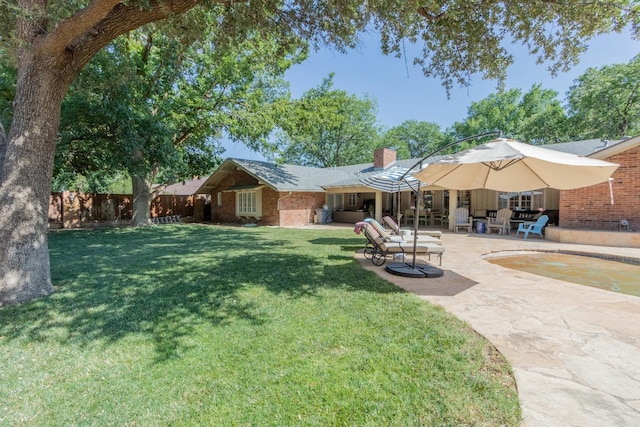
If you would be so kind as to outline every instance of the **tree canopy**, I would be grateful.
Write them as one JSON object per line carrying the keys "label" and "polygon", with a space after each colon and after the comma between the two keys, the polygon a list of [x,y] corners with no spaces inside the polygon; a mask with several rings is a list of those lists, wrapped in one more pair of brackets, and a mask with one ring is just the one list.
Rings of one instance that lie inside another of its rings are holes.
{"label": "tree canopy", "polygon": [[292,101],[290,105],[290,116],[283,119],[280,125],[283,131],[278,138],[278,160],[283,162],[322,167],[333,167],[368,162],[378,141],[378,127],[376,123],[377,107],[375,101],[369,98],[360,98],[345,91],[332,89],[333,83],[333,75],[329,75],[319,86],[304,93],[300,99]]}
{"label": "tree canopy", "polygon": [[167,36],[167,25],[150,24],[116,40],[94,57],[73,85],[62,109],[61,137],[56,154],[56,181],[63,181],[65,176],[84,175],[97,183],[111,174],[126,173],[134,179],[134,201],[143,196],[145,203],[134,204],[134,218],[138,224],[147,223],[151,184],[167,184],[209,173],[218,162],[223,148],[218,144],[222,133],[256,147],[271,131],[274,125],[273,110],[267,105],[289,95],[282,74],[291,64],[304,58],[304,44],[288,44],[284,49],[274,40],[269,40],[253,33],[242,43],[217,47],[215,26],[209,26],[196,38],[177,39]]}
{"label": "tree canopy", "polygon": [[[427,75],[441,79],[448,89],[454,84],[467,84],[477,75],[504,81],[508,66],[513,60],[504,41],[524,44],[542,62],[548,62],[552,73],[575,64],[588,39],[596,34],[621,30],[631,23],[635,35],[638,29],[640,4],[626,0],[612,0],[607,2],[490,0],[479,2],[464,0],[433,1],[377,0],[330,1],[302,0],[283,2],[279,0],[249,1],[148,0],[143,1],[97,0],[87,3],[67,2],[59,0],[22,0],[16,3],[0,1],[0,48],[2,60],[15,60],[17,72],[11,124],[6,137],[0,138],[0,240],[4,243],[0,248],[0,304],[22,301],[52,292],[46,236],[49,196],[62,102],[71,84],[94,55],[118,37],[146,24],[171,18],[178,23],[187,11],[197,6],[206,7],[217,15],[214,21],[224,35],[220,45],[241,43],[253,30],[282,44],[299,38],[313,45],[330,44],[339,49],[355,45],[362,30],[374,30],[380,32],[381,48],[384,53],[401,55],[403,41],[422,44],[422,51],[414,60]],[[197,34],[200,28],[197,15],[175,26],[174,37]]]}
{"label": "tree canopy", "polygon": [[454,123],[450,130],[456,140],[477,134],[499,130],[506,136],[531,143],[544,143],[559,142],[563,137],[563,128],[566,118],[561,102],[557,99],[558,93],[554,91],[541,88],[539,84],[534,86],[524,95],[520,89],[512,89],[502,92],[494,93],[477,102],[473,102],[469,108],[467,117],[464,121]]}
{"label": "tree canopy", "polygon": [[635,134],[640,133],[640,54],[626,64],[617,64],[596,68],[590,68],[574,82],[568,93],[568,104],[570,132],[580,138],[601,138],[616,139]]}
{"label": "tree canopy", "polygon": [[441,131],[440,126],[435,123],[412,120],[407,120],[399,125],[391,128],[385,132],[382,138],[382,144],[386,146],[395,148],[399,159],[423,157],[452,141],[451,136]]}

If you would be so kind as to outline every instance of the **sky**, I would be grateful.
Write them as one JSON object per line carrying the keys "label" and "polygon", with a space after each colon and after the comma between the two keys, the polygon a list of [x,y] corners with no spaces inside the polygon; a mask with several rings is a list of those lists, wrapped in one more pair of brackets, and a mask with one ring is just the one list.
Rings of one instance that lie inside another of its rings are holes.
{"label": "sky", "polygon": [[[412,64],[413,56],[406,60],[382,55],[374,35],[365,37],[360,47],[345,54],[326,48],[311,53],[306,62],[294,66],[287,72],[286,79],[290,82],[292,97],[297,98],[310,89],[318,86],[331,72],[335,73],[333,87],[361,97],[368,95],[376,100],[378,105],[378,123],[387,128],[394,127],[407,120],[423,121],[437,123],[443,131],[457,121],[463,121],[472,102],[479,101],[496,92],[496,81],[476,79],[469,87],[454,87],[449,97],[438,79],[425,77],[420,69]],[[507,71],[506,89],[520,88],[525,93],[535,84],[541,84],[542,88],[555,90],[562,101],[573,82],[589,68],[628,62],[640,52],[640,41],[633,40],[629,33],[617,34],[601,35],[589,41],[587,51],[580,56],[580,62],[569,71],[552,77],[545,65],[535,65],[535,57],[529,56],[525,48],[517,45],[508,46],[514,56],[514,63]],[[264,160],[263,156],[247,149],[240,143],[226,142],[224,157],[232,157],[259,160]]]}

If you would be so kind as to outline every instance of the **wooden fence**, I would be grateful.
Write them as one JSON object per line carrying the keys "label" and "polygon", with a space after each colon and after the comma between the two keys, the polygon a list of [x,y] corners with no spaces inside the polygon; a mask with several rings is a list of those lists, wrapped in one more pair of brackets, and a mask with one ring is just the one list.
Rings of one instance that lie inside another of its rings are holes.
{"label": "wooden fence", "polygon": [[[132,217],[132,195],[124,194],[87,194],[66,191],[59,193],[52,193],[50,197],[49,214],[49,228],[70,228],[123,226],[128,225]],[[151,217],[160,217],[174,215],[179,215],[184,218],[190,218],[196,216],[194,205],[195,196],[160,195],[151,202]]]}

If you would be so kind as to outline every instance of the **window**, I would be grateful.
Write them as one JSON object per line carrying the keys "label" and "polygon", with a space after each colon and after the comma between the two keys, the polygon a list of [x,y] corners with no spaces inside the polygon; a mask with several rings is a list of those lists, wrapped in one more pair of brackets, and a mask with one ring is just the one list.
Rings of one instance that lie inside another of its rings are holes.
{"label": "window", "polygon": [[543,191],[528,191],[524,192],[499,193],[498,205],[498,209],[507,207],[512,210],[531,210],[534,205],[542,207],[544,203]]}
{"label": "window", "polygon": [[343,208],[343,194],[329,194],[328,197],[328,204],[330,211],[342,210]]}
{"label": "window", "polygon": [[261,191],[260,190],[256,191],[240,191],[236,193],[236,216],[246,216],[261,217]]}
{"label": "window", "polygon": [[429,191],[423,194],[423,208],[430,211],[433,207],[433,192]]}
{"label": "window", "polygon": [[348,206],[355,207],[353,206],[357,206],[357,194],[353,193],[349,193],[351,194],[348,194]]}
{"label": "window", "polygon": [[223,193],[219,192],[217,194],[217,206],[222,206],[222,194]]}

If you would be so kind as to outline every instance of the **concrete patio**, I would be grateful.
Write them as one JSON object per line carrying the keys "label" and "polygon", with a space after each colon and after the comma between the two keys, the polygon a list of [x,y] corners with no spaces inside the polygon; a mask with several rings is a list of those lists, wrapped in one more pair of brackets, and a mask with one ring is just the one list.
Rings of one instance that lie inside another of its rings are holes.
{"label": "concrete patio", "polygon": [[442,266],[445,271],[444,277],[431,279],[412,279],[391,275],[384,270],[384,266],[376,267],[359,253],[357,257],[365,268],[430,302],[439,305],[466,322],[495,345],[509,361],[515,373],[523,414],[523,426],[640,426],[640,298],[597,289],[508,269],[487,262],[482,255],[508,250],[566,250],[640,258],[640,249],[556,243],[537,239],[517,239],[513,236],[481,235],[446,232],[442,239],[446,248]]}

